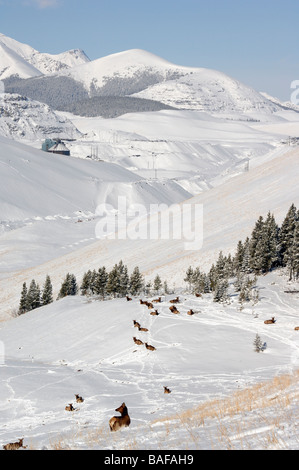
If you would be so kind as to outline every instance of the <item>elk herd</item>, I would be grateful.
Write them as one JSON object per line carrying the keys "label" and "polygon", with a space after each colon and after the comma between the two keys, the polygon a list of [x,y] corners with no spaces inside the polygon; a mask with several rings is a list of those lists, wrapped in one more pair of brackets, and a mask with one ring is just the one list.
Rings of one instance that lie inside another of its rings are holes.
{"label": "elk herd", "polygon": [[[115,411],[120,413],[120,416],[113,416],[109,421],[110,430],[114,432],[124,427],[128,427],[130,425],[131,421],[126,404],[123,402],[120,407],[116,408]],[[160,315],[159,311],[153,306],[162,303],[162,298],[158,297],[150,302],[149,301],[140,299],[140,304],[145,306],[151,311],[149,315],[156,316]],[[24,439],[19,439],[19,441],[10,443],[3,446],[3,450],[17,450],[22,448],[24,449],[28,448],[23,443]],[[170,305],[169,310],[174,314],[181,314],[176,305],[180,303],[179,296],[169,301]],[[144,341],[133,336],[134,343],[139,346],[145,346],[146,349],[150,351],[156,351],[156,348]],[[148,328],[142,327],[139,321],[133,320],[133,326],[138,329],[139,332],[149,332]],[[72,412],[79,410],[71,403],[65,407],[65,411]],[[75,399],[76,403],[83,403],[84,399],[79,394],[75,394]],[[264,321],[264,324],[275,324],[276,322],[275,316],[270,319]],[[198,312],[191,309],[187,311],[187,315],[192,316]],[[170,394],[171,390],[166,386],[164,386],[164,394]],[[202,297],[202,294],[195,293],[195,296],[199,298]],[[127,296],[126,297],[126,301],[132,301],[133,299]],[[299,326],[294,328],[295,331],[299,331]]]}

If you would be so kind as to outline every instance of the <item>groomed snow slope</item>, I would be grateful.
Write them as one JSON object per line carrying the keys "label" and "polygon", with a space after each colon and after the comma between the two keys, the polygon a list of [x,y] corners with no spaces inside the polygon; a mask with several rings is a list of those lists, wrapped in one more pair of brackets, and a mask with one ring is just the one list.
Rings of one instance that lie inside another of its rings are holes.
{"label": "groomed snow slope", "polygon": [[[250,235],[256,221],[260,215],[266,216],[269,210],[275,214],[277,222],[281,222],[292,202],[299,206],[298,182],[299,178],[298,149],[294,148],[280,152],[275,158],[252,168],[249,172],[236,176],[225,183],[188,200],[188,204],[203,206],[203,248],[193,251],[186,251],[184,237],[180,240],[171,240],[172,231],[169,239],[142,240],[129,238],[111,240],[105,239],[39,266],[22,271],[5,280],[6,290],[0,294],[1,315],[7,315],[13,306],[18,307],[20,291],[23,282],[29,282],[33,277],[42,285],[46,273],[51,275],[56,292],[67,272],[72,272],[80,279],[84,272],[104,265],[108,268],[121,259],[131,269],[137,265],[147,277],[153,277],[155,273],[159,273],[162,279],[167,280],[170,287],[182,285],[188,265],[199,266],[203,269],[208,269],[218,256],[220,250],[226,252],[235,249],[238,241]],[[194,230],[200,230],[201,222],[195,227],[193,219],[189,234],[194,236]],[[180,224],[182,209],[174,217],[174,225]],[[156,220],[154,214],[151,222],[144,221],[146,228]],[[92,226],[93,232],[91,236],[95,236],[96,226]],[[138,226],[135,233],[141,233]]]}

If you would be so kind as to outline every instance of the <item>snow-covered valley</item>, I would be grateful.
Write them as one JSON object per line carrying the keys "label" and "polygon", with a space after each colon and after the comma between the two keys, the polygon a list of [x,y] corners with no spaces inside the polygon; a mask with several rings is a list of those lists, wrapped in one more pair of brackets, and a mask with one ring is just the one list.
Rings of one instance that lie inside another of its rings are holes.
{"label": "snow-covered valley", "polygon": [[[81,51],[77,50],[54,56],[43,54],[2,35],[0,39],[0,79],[14,77],[38,80],[66,77],[76,81],[89,93],[102,90],[103,96],[121,89],[125,97],[134,96],[158,101],[179,108],[150,112],[124,113],[116,118],[88,117],[50,108],[47,104],[16,94],[0,94],[0,445],[23,438],[28,449],[298,449],[298,330],[298,282],[288,280],[288,270],[280,269],[258,278],[259,303],[246,302],[241,309],[236,294],[232,293],[229,303],[214,303],[212,294],[195,297],[184,280],[189,265],[208,271],[222,250],[224,254],[233,253],[239,241],[251,235],[256,220],[270,211],[280,225],[292,203],[299,207],[299,113],[219,72],[178,66],[145,51],[133,50],[92,61]],[[19,316],[18,310],[22,285],[35,279],[41,286],[47,274],[51,276],[55,300],[66,273],[73,272],[80,284],[85,272],[104,266],[110,269],[122,259],[131,271],[137,265],[147,281],[153,281],[157,273],[173,293],[163,296],[158,308],[160,316],[152,316],[136,295],[130,303],[124,298],[101,301],[97,297],[70,296]],[[186,237],[137,237],[157,224],[157,213],[150,212],[153,205],[163,207],[161,219],[166,220],[171,212],[174,227],[181,227],[184,207],[201,208],[202,212],[192,212],[188,228],[197,244],[186,250]],[[103,215],[99,209],[104,207],[106,216],[118,221],[130,206],[131,212],[146,209],[138,223],[139,232],[115,226],[114,237],[99,236]],[[132,426],[117,433],[109,433],[108,420],[123,401],[129,408]],[[63,139],[72,156],[52,154],[41,150],[42,142],[49,137]],[[257,333],[268,346],[259,355],[252,345]],[[170,299],[180,295],[179,316],[169,312]],[[132,342],[135,335],[155,346],[155,352]],[[149,331],[140,333],[134,328],[133,320],[139,321]],[[75,393],[84,396],[84,404],[75,404]],[[264,320],[276,317],[276,324],[265,325]],[[203,411],[217,406],[214,417]],[[69,402],[77,409],[73,412],[64,411]],[[163,394],[163,386],[171,388],[171,395]],[[191,308],[197,312],[192,316],[186,314]],[[284,384],[274,383],[284,377]]]}

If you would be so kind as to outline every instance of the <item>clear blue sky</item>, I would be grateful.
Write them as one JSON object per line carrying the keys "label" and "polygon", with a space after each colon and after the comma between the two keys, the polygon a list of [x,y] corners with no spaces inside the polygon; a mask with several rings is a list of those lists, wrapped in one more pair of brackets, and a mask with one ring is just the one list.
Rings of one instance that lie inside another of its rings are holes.
{"label": "clear blue sky", "polygon": [[145,49],[179,65],[213,68],[240,80],[260,91],[265,91],[284,100],[290,99],[291,90],[290,85],[293,80],[299,80],[299,0],[0,0],[0,32],[21,42],[29,44],[41,52],[58,53],[69,49],[80,48],[92,59],[133,48]]}

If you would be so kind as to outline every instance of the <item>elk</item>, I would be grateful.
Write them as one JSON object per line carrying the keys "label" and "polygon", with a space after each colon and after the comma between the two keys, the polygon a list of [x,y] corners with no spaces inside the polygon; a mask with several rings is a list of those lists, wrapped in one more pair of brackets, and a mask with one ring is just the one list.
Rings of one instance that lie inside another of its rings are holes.
{"label": "elk", "polygon": [[75,411],[75,409],[72,404],[70,404],[65,407],[65,411],[67,411],[71,412]]}
{"label": "elk", "polygon": [[118,408],[114,410],[122,414],[121,415],[120,417],[116,416],[112,417],[109,421],[110,430],[114,432],[117,431],[123,427],[128,427],[130,424],[130,418],[128,414],[128,410],[124,402],[119,408]]}
{"label": "elk", "polygon": [[142,305],[146,303],[141,299],[140,298],[140,304]]}
{"label": "elk", "polygon": [[145,345],[148,350],[155,351],[156,349],[154,346],[150,345],[147,343],[145,343]]}
{"label": "elk", "polygon": [[135,320],[133,320],[134,327],[139,328],[140,328],[140,324]]}
{"label": "elk", "polygon": [[132,298],[131,298],[127,296],[126,297],[127,301],[132,301]]}
{"label": "elk", "polygon": [[171,392],[171,391],[168,387],[164,386],[164,394],[170,394]]}
{"label": "elk", "polygon": [[180,313],[176,307],[177,306],[172,305],[174,306],[169,307],[170,311],[175,314],[179,314]]}
{"label": "elk", "polygon": [[193,315],[196,313],[191,309],[186,313],[189,315]]}
{"label": "elk", "polygon": [[147,328],[139,327],[138,330],[142,332],[148,332],[148,329]]}
{"label": "elk", "polygon": [[133,339],[135,343],[135,344],[140,345],[145,344],[143,342],[135,337],[133,337]]}
{"label": "elk", "polygon": [[156,303],[161,303],[161,297],[157,298],[159,299],[154,299],[153,302]]}
{"label": "elk", "polygon": [[174,298],[176,299],[170,300],[170,303],[174,304],[175,303],[179,303],[179,297]]}
{"label": "elk", "polygon": [[264,324],[272,324],[276,322],[275,318],[273,316],[272,319],[264,321]]}
{"label": "elk", "polygon": [[159,315],[159,313],[156,309],[152,312],[150,312],[150,315],[157,316]]}
{"label": "elk", "polygon": [[77,394],[75,394],[76,402],[79,403],[83,403],[84,401],[84,399],[80,396]]}
{"label": "elk", "polygon": [[199,293],[195,293],[195,296],[199,298],[203,297],[201,296],[203,295]]}
{"label": "elk", "polygon": [[3,450],[7,450],[5,451],[12,450],[17,450],[21,448],[27,448],[23,446],[23,440],[25,439],[21,438],[23,439],[19,439],[19,441],[14,443],[9,443],[3,446]]}
{"label": "elk", "polygon": [[147,304],[148,308],[149,309],[153,309],[154,307],[153,303],[148,302]]}
{"label": "elk", "polygon": [[295,327],[294,329],[295,331],[299,331],[299,327]]}

